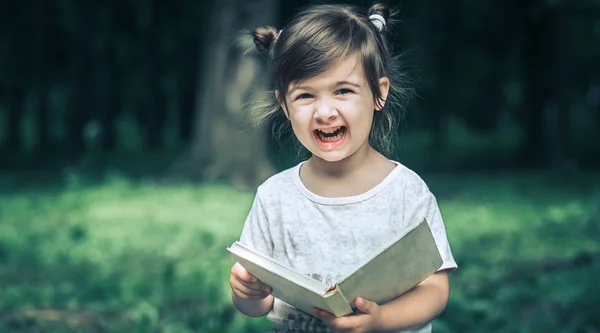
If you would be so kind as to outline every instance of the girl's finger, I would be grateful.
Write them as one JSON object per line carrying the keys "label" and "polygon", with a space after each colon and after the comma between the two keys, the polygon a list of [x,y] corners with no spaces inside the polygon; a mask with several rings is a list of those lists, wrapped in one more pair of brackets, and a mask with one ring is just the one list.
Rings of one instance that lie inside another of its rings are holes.
{"label": "girl's finger", "polygon": [[231,286],[241,290],[247,290],[248,292],[252,291],[254,293],[263,293],[267,291],[264,289],[255,288],[254,286],[250,285],[249,285],[232,274],[231,276],[230,274],[230,284]]}
{"label": "girl's finger", "polygon": [[261,291],[252,289],[245,286],[237,282],[233,283],[232,284],[232,289],[235,294],[239,297],[245,299],[262,299],[269,295],[268,293]]}
{"label": "girl's finger", "polygon": [[258,279],[247,271],[242,265],[237,262],[232,266],[231,273],[237,276],[239,279],[248,283],[258,282]]}
{"label": "girl's finger", "polygon": [[251,289],[262,292],[269,293],[269,295],[272,291],[272,289],[263,283],[261,282],[256,282],[250,283],[241,279],[235,275],[233,274],[231,275],[241,284],[250,289]]}
{"label": "girl's finger", "polygon": [[263,291],[270,293],[272,292],[272,289],[267,285],[263,283],[254,276],[245,270],[240,264],[236,262],[231,270],[231,274],[235,276],[241,283],[250,288]]}
{"label": "girl's finger", "polygon": [[247,294],[237,289],[232,289],[232,291],[238,298],[248,300],[261,300],[267,297],[268,296],[267,294],[253,295]]}

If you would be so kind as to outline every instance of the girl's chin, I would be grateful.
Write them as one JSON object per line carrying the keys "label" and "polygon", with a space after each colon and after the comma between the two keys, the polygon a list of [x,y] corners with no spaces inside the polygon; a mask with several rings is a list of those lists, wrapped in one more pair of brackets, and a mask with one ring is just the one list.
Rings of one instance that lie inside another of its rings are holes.
{"label": "girl's chin", "polygon": [[348,155],[339,151],[335,151],[337,152],[312,152],[312,155],[317,158],[324,161],[333,163],[334,162],[338,162],[343,160],[347,158],[349,156]]}
{"label": "girl's chin", "polygon": [[357,154],[361,155],[365,151],[362,149],[373,149],[368,145],[362,146],[357,149],[353,149],[353,147],[349,146],[339,148],[334,150],[326,151],[322,150],[319,146],[313,147],[309,150],[312,156],[320,160],[333,163],[338,162],[349,159]]}

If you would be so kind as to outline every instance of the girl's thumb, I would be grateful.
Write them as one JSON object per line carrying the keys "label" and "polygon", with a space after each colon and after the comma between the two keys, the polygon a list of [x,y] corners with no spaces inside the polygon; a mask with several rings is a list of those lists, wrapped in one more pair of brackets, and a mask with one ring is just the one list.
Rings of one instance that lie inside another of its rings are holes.
{"label": "girl's thumb", "polygon": [[236,262],[232,268],[232,272],[244,281],[251,282],[257,282],[258,280],[256,277],[251,274],[238,262]]}
{"label": "girl's thumb", "polygon": [[367,300],[361,297],[357,297],[355,301],[355,306],[362,312],[368,314],[370,314],[374,309],[377,305],[373,302]]}

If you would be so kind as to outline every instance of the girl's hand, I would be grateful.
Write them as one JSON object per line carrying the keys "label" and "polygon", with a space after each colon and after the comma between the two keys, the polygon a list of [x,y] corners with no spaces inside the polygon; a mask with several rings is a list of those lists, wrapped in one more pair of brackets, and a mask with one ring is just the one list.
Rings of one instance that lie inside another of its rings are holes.
{"label": "girl's hand", "polygon": [[374,332],[378,330],[380,325],[381,310],[379,305],[374,302],[369,301],[361,297],[357,297],[354,303],[360,312],[355,314],[343,317],[337,318],[332,314],[326,311],[316,308],[313,311],[315,315],[319,318],[336,333],[340,332],[349,333],[357,333]]}
{"label": "girl's hand", "polygon": [[266,298],[272,291],[272,289],[263,283],[245,269],[237,262],[232,267],[230,277],[230,284],[233,292],[238,298],[246,300],[260,300]]}

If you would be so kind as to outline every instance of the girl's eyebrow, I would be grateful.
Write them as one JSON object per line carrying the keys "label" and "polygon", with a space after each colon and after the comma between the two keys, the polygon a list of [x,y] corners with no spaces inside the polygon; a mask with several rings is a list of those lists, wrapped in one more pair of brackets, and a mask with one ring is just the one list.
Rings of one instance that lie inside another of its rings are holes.
{"label": "girl's eyebrow", "polygon": [[288,94],[292,94],[295,90],[302,89],[308,90],[309,88],[310,87],[300,85],[296,85],[292,87],[293,88],[288,91]]}
{"label": "girl's eyebrow", "polygon": [[347,84],[353,86],[357,88],[361,88],[361,85],[355,82],[349,81],[340,81],[336,83],[336,86],[344,85]]}

